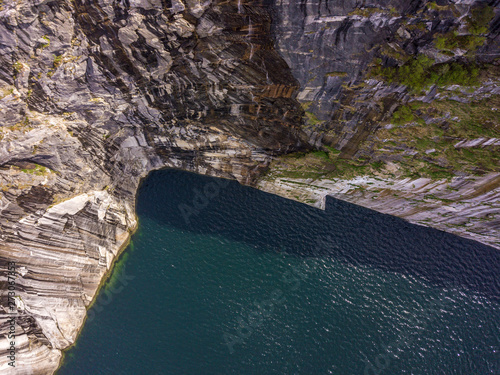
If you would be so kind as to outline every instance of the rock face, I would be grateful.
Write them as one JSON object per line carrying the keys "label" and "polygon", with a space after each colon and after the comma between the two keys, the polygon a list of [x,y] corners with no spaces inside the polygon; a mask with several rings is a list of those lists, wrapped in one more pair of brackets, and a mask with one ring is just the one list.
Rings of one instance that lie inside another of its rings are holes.
{"label": "rock face", "polygon": [[[394,156],[398,149],[379,153],[379,149],[387,149],[389,137],[379,131],[382,125],[394,123],[394,115],[398,108],[437,101],[445,105],[450,101],[466,103],[485,103],[489,110],[497,111],[500,86],[498,67],[500,20],[498,8],[500,1],[440,1],[436,2],[391,0],[383,1],[363,1],[362,7],[357,0],[335,3],[311,1],[299,2],[291,0],[279,2],[276,13],[279,20],[275,28],[277,47],[301,85],[297,98],[306,111],[307,121],[305,129],[310,135],[310,141],[318,146],[326,144],[341,150],[343,158],[369,157],[374,161],[402,161]],[[498,151],[493,140],[500,131],[498,115],[490,131],[475,132],[468,128],[468,132],[444,134],[443,140],[454,144],[471,138],[485,136],[490,142],[489,150]],[[457,125],[463,118],[444,112],[440,126]],[[429,122],[433,116],[413,112],[414,119]],[[399,146],[412,147],[401,137],[394,137]],[[476,118],[477,125],[486,127],[488,119]],[[478,75],[477,83],[464,78]],[[452,175],[457,173],[457,165],[449,168]],[[499,172],[498,165],[486,172]],[[413,138],[419,137],[418,131],[413,133]],[[471,66],[482,67],[475,70]]]}
{"label": "rock face", "polygon": [[[154,169],[169,167],[229,178],[251,185],[268,163],[271,156],[308,147],[300,127],[303,110],[295,100],[298,84],[284,61],[274,49],[269,30],[271,20],[268,10],[260,5],[217,4],[192,2],[137,1],[133,2],[85,1],[3,1],[0,13],[0,79],[3,94],[0,103],[1,132],[0,159],[1,198],[0,203],[2,302],[0,314],[0,372],[7,374],[51,374],[58,367],[61,351],[73,343],[101,281],[136,224],[134,209],[135,193],[141,178]],[[10,311],[16,318],[15,368],[9,366],[7,356]],[[8,262],[16,262],[15,294],[16,308],[11,311],[6,287]]]}
{"label": "rock face", "polygon": [[[7,374],[51,374],[57,369],[62,351],[74,342],[98,287],[135,226],[134,202],[139,180],[155,169],[169,167],[233,179],[285,195],[287,190],[274,181],[261,182],[271,160],[292,152],[307,152],[314,147],[336,146],[344,158],[355,158],[362,145],[394,111],[401,101],[409,101],[412,96],[404,84],[392,84],[365,76],[384,46],[414,54],[427,49],[445,62],[466,53],[459,49],[442,53],[431,48],[433,38],[414,25],[407,18],[424,17],[428,28],[443,33],[460,26],[477,7],[474,2],[440,2],[429,9],[427,2],[365,1],[363,7],[346,0],[342,5],[311,1],[255,2],[244,1],[216,2],[146,0],[122,1],[88,0],[0,0],[0,277],[2,296],[0,314],[0,372]],[[499,56],[495,46],[499,25],[497,13],[473,41],[479,46],[474,58],[493,65]],[[497,201],[498,184],[480,184],[499,180],[492,171],[479,178],[480,192]],[[346,194],[333,182],[325,182],[332,195],[371,207],[366,199]],[[497,89],[495,77],[489,77],[489,89],[465,93],[475,99],[491,97]],[[487,235],[474,237],[491,245],[498,236],[498,220],[493,216]],[[11,321],[15,317],[15,368],[9,365]],[[402,63],[392,56],[379,63],[390,68]],[[431,100],[446,94],[431,89],[426,95]],[[476,143],[459,139],[461,148],[475,147]],[[496,143],[487,139],[476,144],[495,148]],[[461,218],[460,206],[448,211]],[[407,181],[398,186],[409,191],[412,184]],[[13,276],[7,272],[15,261]],[[405,217],[404,211],[391,213]],[[499,4],[490,1],[490,9]]]}
{"label": "rock face", "polygon": [[310,137],[310,143],[317,146],[326,145],[321,153],[281,157],[272,164],[269,173],[258,182],[261,189],[321,207],[327,195],[404,218],[414,223],[431,226],[500,248],[500,151],[498,139],[500,135],[500,77],[499,70],[500,22],[499,1],[440,1],[432,3],[421,1],[355,1],[329,2],[285,0],[276,4],[276,23],[274,29],[277,47],[301,85],[297,98],[304,108],[307,119],[304,129]]}

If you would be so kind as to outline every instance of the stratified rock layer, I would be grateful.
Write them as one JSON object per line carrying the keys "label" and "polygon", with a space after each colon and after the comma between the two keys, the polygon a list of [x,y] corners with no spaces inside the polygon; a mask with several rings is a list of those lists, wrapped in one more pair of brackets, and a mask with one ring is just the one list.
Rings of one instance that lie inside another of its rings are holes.
{"label": "stratified rock layer", "polygon": [[[300,83],[297,99],[306,110],[307,122],[304,128],[315,146],[327,145],[323,157],[338,155],[325,161],[297,155],[297,161],[284,156],[272,164],[269,173],[258,182],[261,189],[323,208],[327,195],[403,218],[417,224],[430,226],[500,248],[500,170],[498,137],[500,133],[499,101],[500,89],[500,16],[499,1],[440,1],[436,2],[391,0],[381,1],[348,1],[338,2],[284,0],[276,3],[276,23],[274,29],[277,48]],[[442,72],[455,68],[477,67],[478,82],[467,87],[467,80],[457,74],[444,82],[428,80],[429,85],[420,87],[418,80],[384,76],[375,73],[379,67],[394,68],[411,65],[405,72],[409,76],[425,78],[411,62],[420,58],[431,62],[432,68]],[[406,109],[407,119],[395,116],[401,108]],[[350,173],[342,173],[346,166],[356,170]],[[401,83],[414,83],[413,88]],[[482,22],[483,31],[476,26]],[[467,154],[459,149],[469,149]],[[421,175],[427,169],[429,175]]]}

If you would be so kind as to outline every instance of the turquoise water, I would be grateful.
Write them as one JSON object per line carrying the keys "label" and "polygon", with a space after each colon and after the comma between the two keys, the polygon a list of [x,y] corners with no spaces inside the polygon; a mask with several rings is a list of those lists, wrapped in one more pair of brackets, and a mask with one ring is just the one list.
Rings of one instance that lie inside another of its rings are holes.
{"label": "turquoise water", "polygon": [[500,374],[500,251],[438,231],[409,224],[401,220],[333,199],[328,201],[325,212],[230,182],[173,170],[153,172],[140,187],[137,204],[140,226],[92,309],[75,347],[68,351],[58,375],[101,374],[481,374]]}

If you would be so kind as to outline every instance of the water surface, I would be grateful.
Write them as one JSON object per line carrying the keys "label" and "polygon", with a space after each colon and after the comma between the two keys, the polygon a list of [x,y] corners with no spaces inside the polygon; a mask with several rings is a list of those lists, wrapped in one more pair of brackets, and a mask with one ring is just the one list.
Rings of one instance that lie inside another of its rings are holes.
{"label": "water surface", "polygon": [[229,182],[179,171],[166,170],[152,173],[140,187],[137,205],[140,227],[92,309],[76,346],[68,352],[58,375],[103,374],[342,374],[500,374],[500,252],[489,247],[432,229],[408,224],[402,220],[330,198],[324,211]]}

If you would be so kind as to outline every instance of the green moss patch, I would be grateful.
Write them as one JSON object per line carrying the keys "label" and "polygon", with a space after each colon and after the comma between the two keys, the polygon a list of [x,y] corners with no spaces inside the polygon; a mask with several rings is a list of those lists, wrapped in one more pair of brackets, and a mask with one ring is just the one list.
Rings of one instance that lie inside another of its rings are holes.
{"label": "green moss patch", "polygon": [[380,60],[376,61],[377,64],[372,71],[371,75],[380,78],[389,83],[396,83],[404,85],[414,92],[419,92],[435,84],[439,86],[446,86],[456,84],[466,86],[477,86],[479,83],[478,78],[480,70],[475,64],[463,64],[455,62],[442,64],[436,64],[434,60],[424,55],[420,55],[409,60],[401,66],[393,67],[383,67]]}
{"label": "green moss patch", "polygon": [[493,7],[489,6],[484,6],[472,10],[471,15],[467,20],[469,30],[472,34],[477,35],[486,34],[488,31],[490,21],[491,22],[495,15]]}
{"label": "green moss patch", "polygon": [[22,172],[35,175],[40,176],[46,175],[50,173],[50,169],[40,165],[37,164],[36,163],[34,168],[25,168],[21,169]]}

